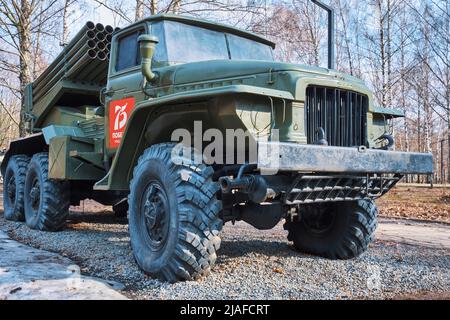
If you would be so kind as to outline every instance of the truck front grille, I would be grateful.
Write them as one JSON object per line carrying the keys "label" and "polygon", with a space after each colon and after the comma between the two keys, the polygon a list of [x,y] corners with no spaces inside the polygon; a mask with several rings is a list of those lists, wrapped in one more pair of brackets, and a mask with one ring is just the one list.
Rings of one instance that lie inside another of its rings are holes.
{"label": "truck front grille", "polygon": [[306,93],[306,101],[305,103],[308,143],[312,144],[319,139],[319,128],[323,129],[329,145],[334,146],[343,146],[347,147],[367,145],[367,123],[368,101],[367,96],[352,91],[316,86],[308,86]]}

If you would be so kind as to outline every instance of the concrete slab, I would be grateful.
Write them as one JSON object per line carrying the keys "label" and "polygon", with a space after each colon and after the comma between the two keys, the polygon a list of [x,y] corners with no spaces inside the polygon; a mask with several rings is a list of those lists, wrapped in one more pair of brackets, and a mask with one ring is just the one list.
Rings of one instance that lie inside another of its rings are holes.
{"label": "concrete slab", "polygon": [[33,248],[12,240],[3,232],[0,231],[0,300],[20,300],[24,299],[37,300],[123,300],[127,298],[116,290],[124,289],[122,284],[96,278],[84,276],[80,274],[80,268],[69,259],[61,256],[57,254]]}

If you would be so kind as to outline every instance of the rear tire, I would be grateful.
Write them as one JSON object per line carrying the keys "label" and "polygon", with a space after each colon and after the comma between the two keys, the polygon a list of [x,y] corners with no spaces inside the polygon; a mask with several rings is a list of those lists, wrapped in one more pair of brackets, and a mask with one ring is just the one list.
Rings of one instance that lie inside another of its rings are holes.
{"label": "rear tire", "polygon": [[6,220],[15,221],[25,221],[24,208],[24,193],[25,179],[30,158],[24,155],[17,155],[10,158],[5,171],[3,187],[3,197],[4,215]]}
{"label": "rear tire", "polygon": [[64,227],[69,211],[70,203],[70,192],[69,183],[65,181],[58,181],[48,178],[48,153],[40,153],[33,156],[29,164],[28,170],[25,181],[25,189],[24,194],[26,224],[32,229],[44,231],[58,231]]}
{"label": "rear tire", "polygon": [[[138,264],[145,272],[154,277],[171,282],[196,279],[208,274],[217,257],[216,252],[220,246],[221,240],[219,236],[223,223],[219,216],[221,209],[221,202],[215,197],[219,189],[218,184],[212,181],[213,169],[203,164],[196,165],[191,159],[183,159],[183,164],[174,164],[172,156],[173,144],[162,144],[153,146],[145,151],[134,171],[134,177],[130,184],[129,207],[129,228],[133,253]],[[180,154],[173,156],[181,160]]]}
{"label": "rear tire", "polygon": [[358,200],[360,201],[329,203],[331,204],[317,204],[301,207],[301,214],[295,221],[286,221],[285,229],[289,231],[288,240],[293,241],[295,248],[300,251],[317,255],[332,259],[349,259],[354,258],[366,251],[369,245],[373,241],[377,223],[377,208],[374,202],[370,200]]}

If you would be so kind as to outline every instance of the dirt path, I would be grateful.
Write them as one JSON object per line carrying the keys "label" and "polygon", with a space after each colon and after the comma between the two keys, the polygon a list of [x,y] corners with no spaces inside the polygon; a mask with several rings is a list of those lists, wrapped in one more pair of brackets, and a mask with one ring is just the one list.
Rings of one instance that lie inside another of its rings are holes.
{"label": "dirt path", "polygon": [[126,298],[111,287],[111,284],[118,289],[124,287],[119,284],[111,281],[107,282],[91,277],[81,276],[79,272],[79,267],[68,259],[56,254],[47,251],[35,249],[15,241],[9,239],[6,234],[0,231],[0,300],[21,300],[25,299],[64,300],[72,299],[79,300],[95,300],[99,299],[106,300],[121,300]]}
{"label": "dirt path", "polygon": [[381,219],[377,231],[377,239],[385,241],[389,241],[425,247],[436,248],[450,249],[450,225],[446,224],[421,222],[395,219]]}

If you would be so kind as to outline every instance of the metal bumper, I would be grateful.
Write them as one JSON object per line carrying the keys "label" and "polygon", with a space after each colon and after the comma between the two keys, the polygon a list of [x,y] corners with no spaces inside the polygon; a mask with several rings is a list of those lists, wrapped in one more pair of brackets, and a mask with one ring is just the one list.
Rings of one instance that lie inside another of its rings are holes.
{"label": "metal bumper", "polygon": [[349,173],[369,173],[373,174],[377,173],[404,174],[433,174],[433,162],[432,155],[428,153],[412,153],[371,149],[363,147],[356,148],[309,145],[303,145],[294,143],[274,142],[260,142],[258,145],[258,168],[263,172],[275,172],[283,171],[306,172]]}

